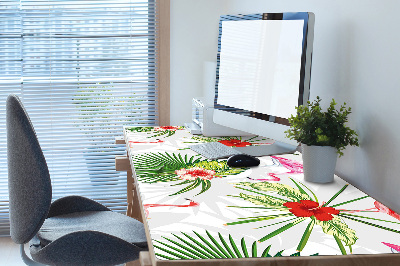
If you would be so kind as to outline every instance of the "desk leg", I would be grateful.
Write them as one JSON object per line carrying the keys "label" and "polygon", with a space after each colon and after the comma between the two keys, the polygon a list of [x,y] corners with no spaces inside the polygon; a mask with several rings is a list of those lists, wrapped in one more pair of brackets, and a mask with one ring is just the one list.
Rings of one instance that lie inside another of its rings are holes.
{"label": "desk leg", "polygon": [[[133,218],[143,222],[140,208],[139,203],[138,195],[134,181],[133,175],[131,170],[127,170],[127,203],[128,201],[127,213],[126,215]],[[125,266],[152,266],[152,265],[149,252],[143,252],[140,252],[138,260],[132,261],[125,264]]]}
{"label": "desk leg", "polygon": [[[117,156],[115,159],[115,167],[117,171],[127,171],[127,211],[126,215],[133,218],[143,222],[141,211],[139,204],[138,194],[135,185],[135,181],[133,177],[133,174],[131,169],[129,160],[129,156]],[[152,266],[149,252],[140,252],[139,259],[126,263],[125,266]],[[116,139],[116,144],[125,144],[123,138]]]}
{"label": "desk leg", "polygon": [[150,255],[148,251],[142,251],[141,253],[140,251],[139,257],[140,265],[143,266],[152,266]]}
{"label": "desk leg", "polygon": [[115,161],[115,167],[117,171],[126,171],[127,173],[127,211],[126,215],[133,218],[143,222],[142,218],[140,204],[139,206],[138,194],[135,187],[135,182],[130,164],[129,159],[127,156],[116,156]]}
{"label": "desk leg", "polygon": [[134,185],[133,181],[132,172],[133,171],[129,170],[127,172],[127,211],[126,215],[130,217],[134,217],[132,216],[133,210],[133,195],[136,194],[134,190]]}
{"label": "desk leg", "polygon": [[136,259],[138,260],[128,262],[123,265],[125,266],[142,266],[139,259]]}
{"label": "desk leg", "polygon": [[128,203],[127,216],[131,217],[141,222],[143,222],[140,205],[139,206],[138,192],[137,192],[133,176],[131,170],[127,170],[127,199]]}
{"label": "desk leg", "polygon": [[147,251],[141,251],[139,255],[139,259],[137,260],[126,263],[125,266],[152,266],[152,265],[149,252]]}

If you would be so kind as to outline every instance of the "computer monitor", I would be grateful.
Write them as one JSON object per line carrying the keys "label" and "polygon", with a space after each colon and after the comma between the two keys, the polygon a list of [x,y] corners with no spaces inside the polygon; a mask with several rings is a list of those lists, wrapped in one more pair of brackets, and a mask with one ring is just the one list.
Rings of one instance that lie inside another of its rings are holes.
{"label": "computer monitor", "polygon": [[215,94],[213,119],[215,123],[235,129],[270,138],[276,141],[271,145],[264,145],[235,148],[245,153],[256,156],[289,153],[295,151],[297,147],[297,142],[286,138],[284,131],[289,128],[288,118],[296,112],[295,106],[306,104],[309,98],[314,24],[314,14],[309,12],[289,13],[270,13],[246,15],[231,15],[221,16],[217,61]]}

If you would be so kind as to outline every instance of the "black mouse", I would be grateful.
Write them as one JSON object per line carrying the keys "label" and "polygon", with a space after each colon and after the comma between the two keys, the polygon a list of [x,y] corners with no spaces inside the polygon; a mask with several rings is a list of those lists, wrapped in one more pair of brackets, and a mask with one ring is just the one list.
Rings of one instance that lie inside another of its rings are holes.
{"label": "black mouse", "polygon": [[227,163],[228,166],[233,167],[244,167],[257,166],[260,164],[260,160],[257,158],[256,157],[245,154],[239,154],[235,155],[232,155],[232,156],[228,158]]}

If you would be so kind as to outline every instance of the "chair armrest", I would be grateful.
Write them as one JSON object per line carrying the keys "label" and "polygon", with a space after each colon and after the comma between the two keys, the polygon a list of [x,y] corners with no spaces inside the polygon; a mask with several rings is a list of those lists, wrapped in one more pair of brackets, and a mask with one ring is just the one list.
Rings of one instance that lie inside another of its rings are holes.
{"label": "chair armrest", "polygon": [[100,203],[93,200],[80,196],[69,196],[58,199],[51,204],[49,212],[47,218],[56,216],[75,212],[90,211],[112,211]]}

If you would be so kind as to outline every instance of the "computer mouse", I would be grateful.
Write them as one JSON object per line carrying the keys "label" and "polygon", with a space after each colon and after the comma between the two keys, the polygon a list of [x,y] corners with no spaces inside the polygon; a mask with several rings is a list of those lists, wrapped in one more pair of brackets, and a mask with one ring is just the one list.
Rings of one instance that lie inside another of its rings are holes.
{"label": "computer mouse", "polygon": [[236,154],[238,155],[233,155],[229,157],[227,161],[227,165],[231,167],[244,167],[257,166],[260,164],[260,160],[257,158],[256,157],[245,154]]}

